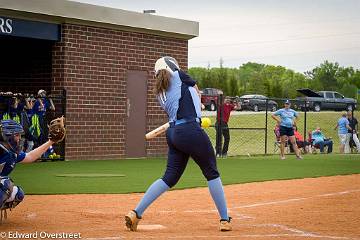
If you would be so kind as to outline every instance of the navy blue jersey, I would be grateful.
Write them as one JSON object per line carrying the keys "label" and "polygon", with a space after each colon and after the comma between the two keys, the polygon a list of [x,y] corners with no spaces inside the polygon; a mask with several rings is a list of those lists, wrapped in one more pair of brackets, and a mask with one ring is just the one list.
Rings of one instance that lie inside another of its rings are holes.
{"label": "navy blue jersey", "polygon": [[191,77],[181,70],[178,70],[173,73],[171,77],[169,87],[165,93],[165,91],[157,96],[161,106],[167,113],[169,118],[169,122],[173,122],[180,119],[201,118],[201,101],[194,87],[196,83]]}
{"label": "navy blue jersey", "polygon": [[39,99],[37,99],[33,107],[34,112],[40,116],[45,116],[45,114],[47,110],[48,109],[49,109],[51,105],[49,99],[45,98],[43,98],[41,99],[43,104],[41,104]]}
{"label": "navy blue jersey", "polygon": [[18,155],[13,152],[8,150],[1,144],[0,145],[0,176],[7,176],[12,172],[15,167],[16,164],[22,161],[26,157],[26,153],[22,152],[21,151]]}

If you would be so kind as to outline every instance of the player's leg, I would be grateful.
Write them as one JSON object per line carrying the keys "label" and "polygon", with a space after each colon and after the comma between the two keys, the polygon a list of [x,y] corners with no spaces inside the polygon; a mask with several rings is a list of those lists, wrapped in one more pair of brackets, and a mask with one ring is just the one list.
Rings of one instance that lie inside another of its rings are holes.
{"label": "player's leg", "polygon": [[209,191],[214,201],[219,213],[221,219],[220,222],[220,230],[225,231],[231,230],[230,219],[228,213],[225,196],[219,172],[217,170],[215,154],[209,138],[203,129],[201,129],[199,125],[193,124],[187,126],[187,131],[183,131],[181,135],[177,135],[176,144],[177,149],[189,153],[194,160],[200,168],[203,174],[206,178],[208,182]]}
{"label": "player's leg", "polygon": [[14,208],[23,201],[25,195],[24,192],[21,187],[17,186],[14,186],[12,190],[12,192],[10,196],[5,202],[4,206],[6,207],[4,208]]}
{"label": "player's leg", "polygon": [[356,146],[358,153],[360,153],[360,142],[356,133],[353,133],[352,138],[353,136],[353,140]]}
{"label": "player's leg", "polygon": [[230,135],[228,125],[227,123],[224,123],[223,135],[224,137],[224,145],[222,150],[222,154],[225,158],[227,155],[230,139]]}
{"label": "player's leg", "polygon": [[220,157],[222,152],[222,148],[221,144],[222,140],[222,129],[220,129],[219,124],[218,122],[215,123],[216,137],[216,144],[215,148],[216,152],[216,156]]}
{"label": "player's leg", "polygon": [[281,143],[280,144],[280,155],[281,159],[285,159],[285,147],[287,140],[288,139],[286,135],[281,135],[283,136],[280,136]]}
{"label": "player's leg", "polygon": [[288,128],[282,126],[281,125],[279,130],[280,132],[280,142],[281,140],[280,147],[280,155],[281,159],[285,159],[285,147],[286,143],[288,140]]}
{"label": "player's leg", "polygon": [[149,187],[144,196],[135,209],[140,219],[146,209],[153,201],[170,188],[174,186],[178,182],[186,167],[188,160],[189,156],[174,149],[169,149],[167,167],[165,173],[162,178],[157,180]]}
{"label": "player's leg", "polygon": [[125,217],[126,225],[129,230],[133,231],[137,231],[137,226],[145,210],[162,194],[177,183],[184,171],[186,167],[188,161],[189,155],[183,153],[174,148],[171,140],[174,129],[170,128],[167,132],[167,138],[169,147],[167,167],[164,176],[160,179],[156,180],[147,190],[139,203],[134,210],[130,211]]}
{"label": "player's leg", "polygon": [[338,134],[339,136],[340,144],[340,148],[339,146],[340,153],[344,153],[346,141],[346,134]]}
{"label": "player's leg", "polygon": [[293,136],[289,136],[290,143],[291,143],[295,153],[298,159],[301,159],[302,158],[300,154],[300,151],[296,143],[296,140],[294,134]]}
{"label": "player's leg", "polygon": [[[327,140],[323,142],[323,147],[324,145],[327,146],[327,153],[331,153],[333,149],[333,141],[331,140]],[[324,147],[323,148],[324,150]]]}
{"label": "player's leg", "polygon": [[216,163],[216,159],[209,139],[204,131],[204,137],[203,141],[199,142],[198,147],[197,145],[198,150],[193,152],[191,155],[194,160],[199,166],[203,174],[208,181],[208,185],[209,191],[218,211],[220,218],[220,231],[228,231],[233,230],[230,223],[231,219],[228,215],[228,211],[227,206],[225,195],[220,175],[217,169]]}
{"label": "player's leg", "polygon": [[18,186],[14,186],[13,182],[7,177],[0,177],[0,222],[1,224],[2,219],[7,217],[6,210],[8,209],[12,209],[16,207],[24,198],[24,194],[23,190],[19,187]]}

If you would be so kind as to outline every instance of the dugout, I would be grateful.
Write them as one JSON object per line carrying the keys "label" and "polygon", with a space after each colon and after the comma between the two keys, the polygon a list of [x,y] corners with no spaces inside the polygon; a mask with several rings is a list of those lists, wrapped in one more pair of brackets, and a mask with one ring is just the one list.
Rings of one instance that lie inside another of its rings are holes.
{"label": "dugout", "polygon": [[166,153],[167,147],[163,136],[148,142],[144,140],[145,133],[166,122],[166,117],[158,105],[152,90],[154,82],[153,67],[156,59],[167,54],[176,58],[181,66],[187,69],[188,53],[188,40],[198,35],[198,22],[189,21],[68,1],[47,0],[1,0],[0,5],[0,40],[1,52],[0,91],[25,92],[36,92],[41,88],[54,95],[61,95],[66,89],[66,103],[67,133],[65,149],[67,160],[96,159],[117,159],[127,157],[140,157],[162,155]]}

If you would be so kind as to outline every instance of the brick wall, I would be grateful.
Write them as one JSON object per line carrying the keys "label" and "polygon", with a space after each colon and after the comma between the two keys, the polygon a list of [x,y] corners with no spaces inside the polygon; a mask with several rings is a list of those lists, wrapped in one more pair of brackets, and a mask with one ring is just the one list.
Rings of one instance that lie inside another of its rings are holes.
{"label": "brick wall", "polygon": [[[155,60],[164,55],[170,55],[176,58],[183,69],[187,67],[188,42],[185,40],[140,33],[122,31],[68,24],[63,24],[62,29],[62,41],[53,46],[52,68],[53,92],[59,94],[62,88],[67,89],[67,126],[68,134],[66,140],[66,159],[113,159],[125,157],[126,97],[126,76],[127,70],[138,70],[147,71],[149,75],[147,111],[147,132],[166,122],[165,115],[158,105],[152,90],[154,81],[152,73]],[[152,156],[165,154],[167,149],[164,136],[147,142],[147,155]]]}

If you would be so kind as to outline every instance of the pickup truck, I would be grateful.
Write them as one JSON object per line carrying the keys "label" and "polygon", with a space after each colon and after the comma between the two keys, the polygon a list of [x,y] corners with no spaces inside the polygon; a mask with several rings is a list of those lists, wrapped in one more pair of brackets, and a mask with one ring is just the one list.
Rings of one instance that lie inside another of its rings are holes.
{"label": "pickup truck", "polygon": [[298,107],[302,110],[306,109],[309,110],[314,110],[315,112],[319,112],[322,110],[340,110],[338,111],[344,110],[351,111],[356,109],[357,100],[350,98],[345,97],[341,94],[337,92],[333,91],[323,91],[315,92],[307,88],[302,89],[297,89],[297,91],[305,95],[307,97],[301,97],[297,98],[298,102]]}
{"label": "pickup truck", "polygon": [[217,107],[219,95],[223,94],[224,93],[220,90],[215,88],[206,88],[200,91],[201,95],[201,103],[204,105],[206,110],[215,111],[217,110]]}

